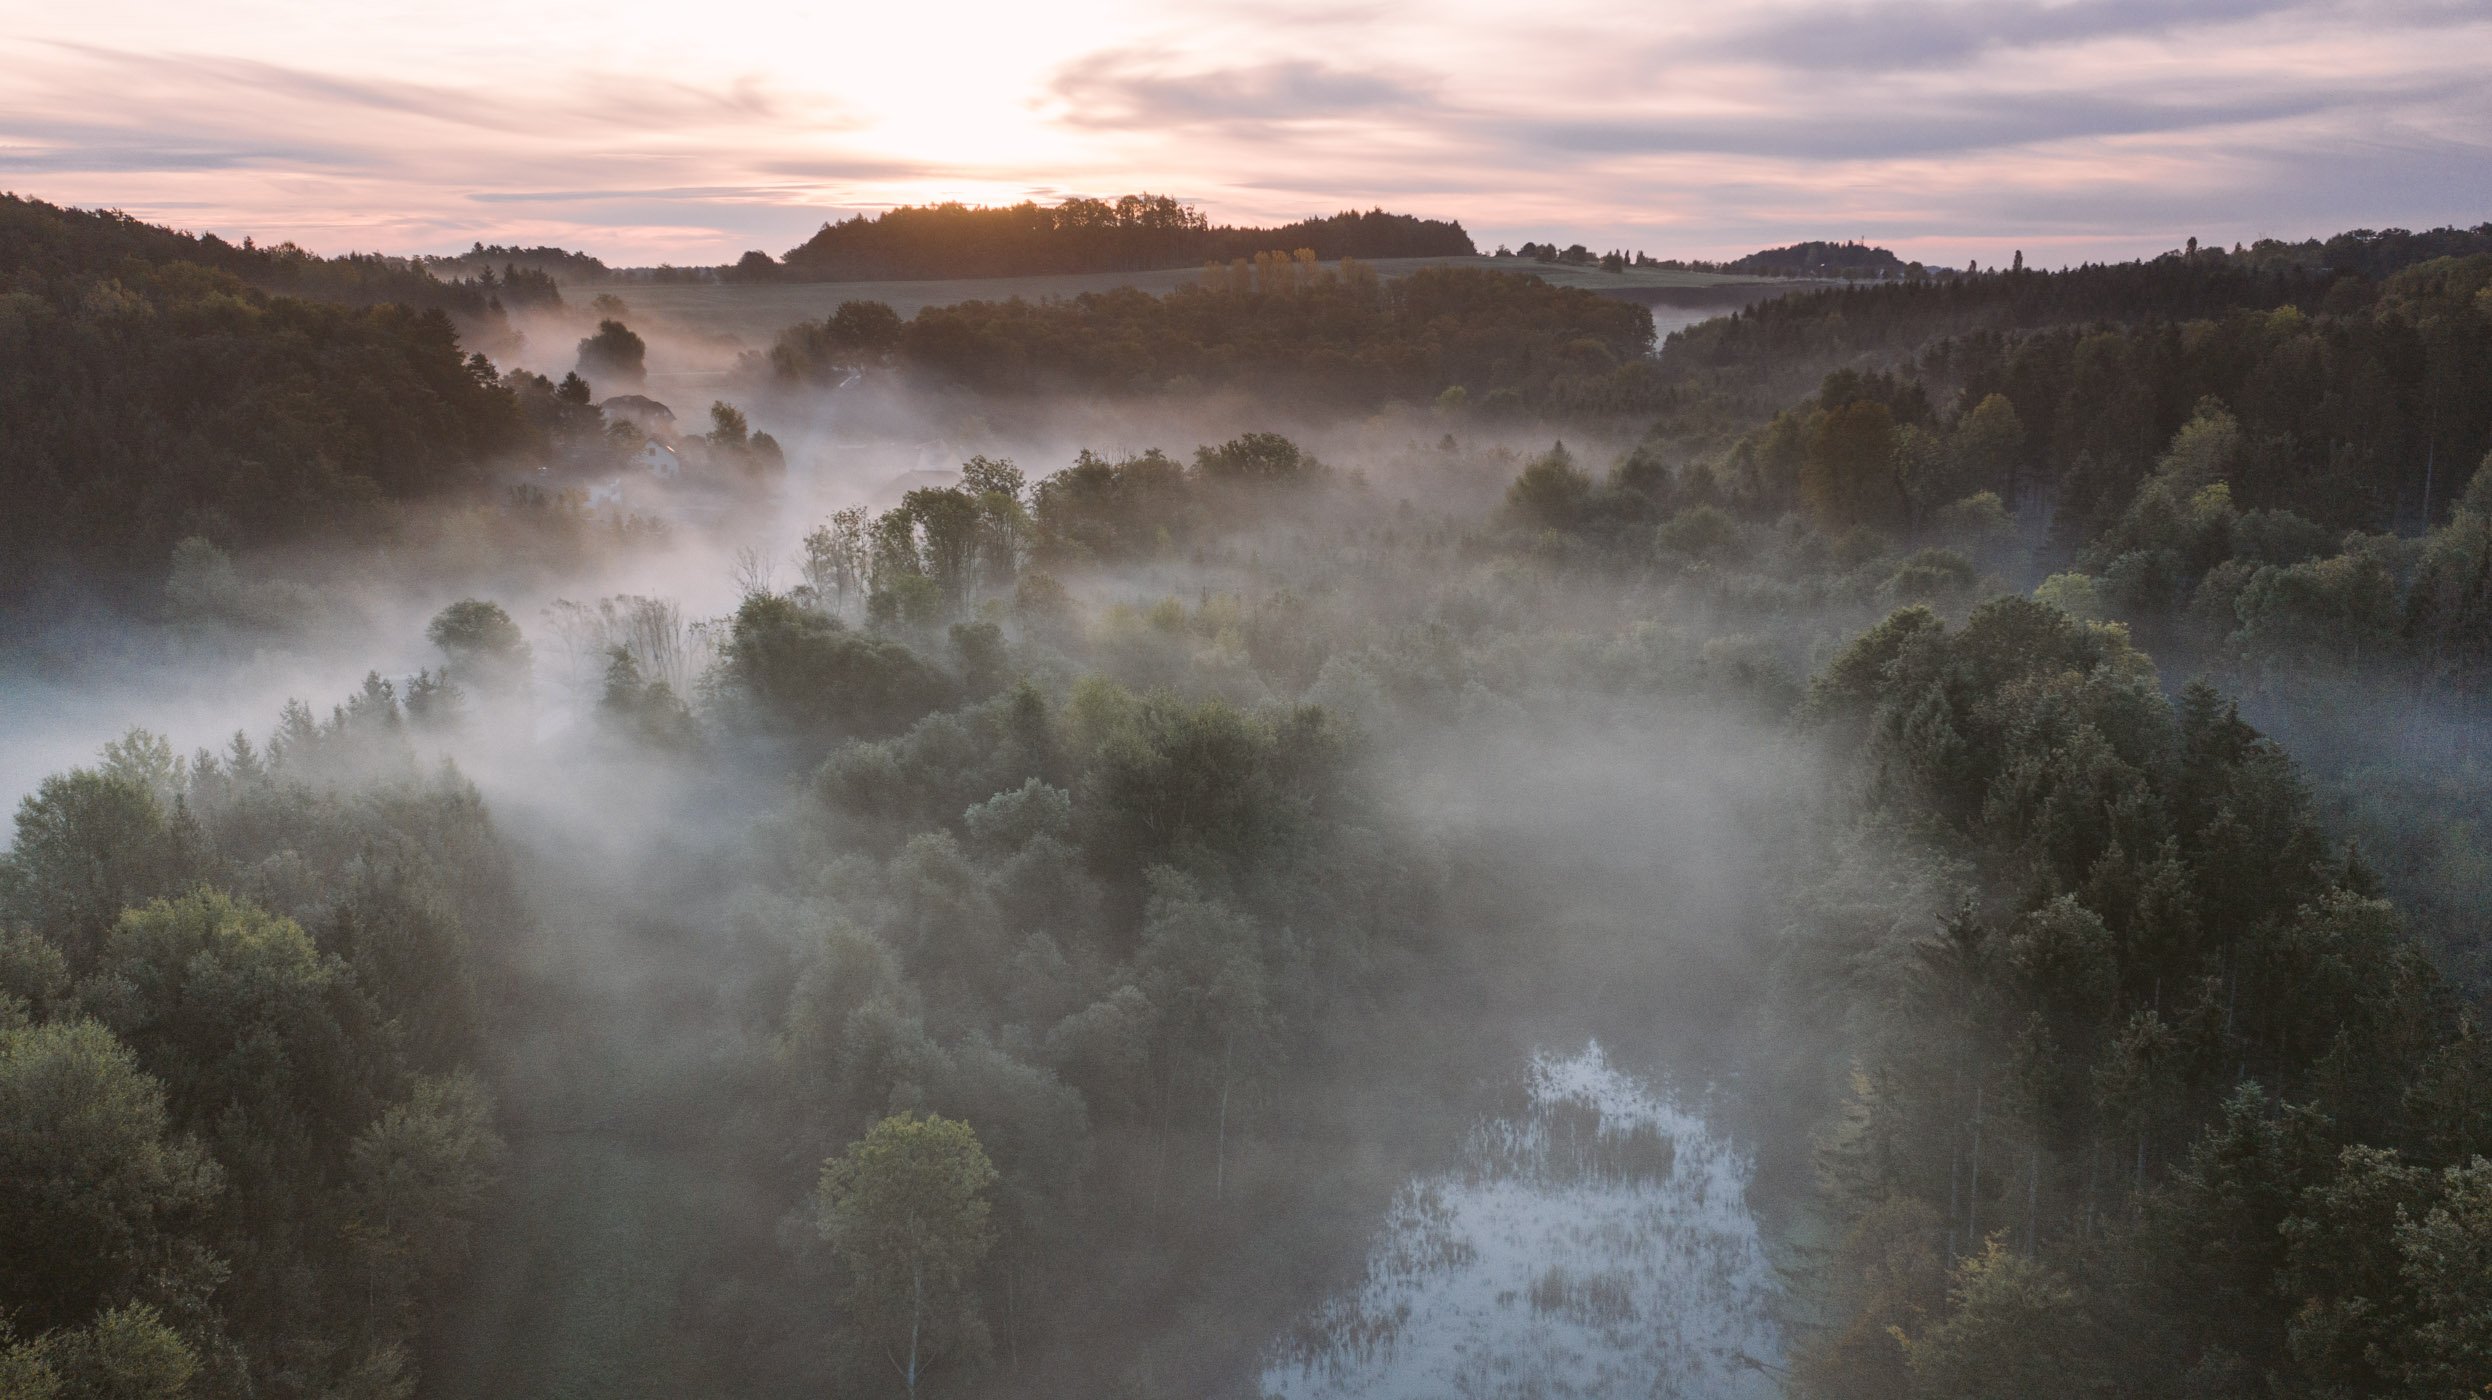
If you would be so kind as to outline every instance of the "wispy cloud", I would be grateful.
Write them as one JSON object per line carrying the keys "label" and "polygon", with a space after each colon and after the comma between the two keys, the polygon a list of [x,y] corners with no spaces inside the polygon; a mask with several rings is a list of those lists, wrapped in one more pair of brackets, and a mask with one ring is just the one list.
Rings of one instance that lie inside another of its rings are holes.
{"label": "wispy cloud", "polygon": [[2050,5],[2018,0],[1958,4],[1957,0],[1910,0],[1906,3],[1815,5],[1775,12],[1731,29],[1712,49],[1725,56],[1808,70],[1890,71],[1959,66],[1998,50],[2055,46],[2117,38],[2164,38],[2183,31],[2206,30],[2302,7],[2302,0],[2075,0]]}
{"label": "wispy cloud", "polygon": [[654,0],[605,0],[596,24],[474,0],[436,0],[422,11],[304,11],[280,26],[158,0],[99,0],[18,18],[0,42],[0,171],[26,192],[324,246],[448,247],[476,238],[574,241],[621,260],[704,260],[792,244],[828,216],[912,199],[1046,197],[1147,188],[1184,194],[1226,219],[1282,218],[1379,201],[1464,221],[1489,241],[1553,236],[1670,252],[1721,253],[1799,236],[1871,236],[1936,259],[2018,242],[2039,257],[2154,251],[2189,233],[2222,238],[2485,216],[2492,208],[2492,104],[2478,70],[2492,46],[2492,12],[2479,0],[1710,0],[1641,7],[1558,0],[1527,9],[1481,0],[1316,5],[1308,0],[1059,0],[1058,5],[791,12],[762,0],[718,0],[694,13]]}
{"label": "wispy cloud", "polygon": [[1820,112],[1665,118],[1639,121],[1520,122],[1510,129],[1517,142],[1561,152],[1617,155],[1707,153],[1814,162],[1854,162],[1938,156],[1969,156],[2041,143],[2152,133],[2169,134],[2305,115],[2333,105],[2323,94],[2284,94],[2198,104],[2105,98],[2080,93],[2024,95],[1995,94],[1908,106],[1898,105],[1838,120]]}
{"label": "wispy cloud", "polygon": [[1052,93],[1063,121],[1079,126],[1120,128],[1206,125],[1255,128],[1391,112],[1409,119],[1437,110],[1422,84],[1369,72],[1352,71],[1309,60],[1288,60],[1234,67],[1188,68],[1166,54],[1121,50],[1091,55],[1069,66],[1052,80]]}

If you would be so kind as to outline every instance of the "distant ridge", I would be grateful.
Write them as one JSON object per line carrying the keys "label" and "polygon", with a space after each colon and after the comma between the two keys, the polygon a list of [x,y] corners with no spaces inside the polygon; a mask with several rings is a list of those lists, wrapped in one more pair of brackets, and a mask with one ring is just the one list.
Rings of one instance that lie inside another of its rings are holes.
{"label": "distant ridge", "polygon": [[1475,255],[1476,247],[1459,222],[1431,220],[1381,210],[1349,211],[1274,227],[1213,226],[1199,210],[1166,196],[1142,194],[1110,199],[1073,198],[1051,207],[1028,201],[1008,206],[971,206],[958,203],[906,206],[826,224],[812,239],[787,253],[779,276],[818,281],[989,277],[1163,269],[1250,257],[1259,252],[1310,249],[1321,259]]}
{"label": "distant ridge", "polygon": [[[1655,258],[1642,251],[1614,250],[1602,255],[1579,243],[1562,249],[1553,243],[1525,242],[1514,254],[1545,263],[1600,267],[1612,271],[1640,268],[1703,272],[1733,276],[1857,280],[1889,280],[1947,274],[1946,270],[1925,269],[1921,263],[1904,261],[1889,250],[1855,242],[1808,241],[1759,251],[1730,261]],[[1508,256],[1501,246],[1497,256]]]}
{"label": "distant ridge", "polygon": [[613,271],[605,262],[587,253],[551,246],[524,247],[483,244],[480,240],[466,253],[421,256],[418,261],[438,274],[476,276],[482,271],[514,267],[544,274],[563,282],[592,282],[607,279]]}
{"label": "distant ridge", "polygon": [[1908,264],[1888,249],[1855,242],[1806,241],[1782,247],[1766,249],[1726,263],[1726,271],[1784,276],[1898,278],[1913,274],[1918,265]]}
{"label": "distant ridge", "polygon": [[33,272],[49,277],[115,274],[131,263],[154,267],[183,262],[215,269],[268,292],[351,306],[397,304],[476,317],[494,311],[498,287],[478,280],[444,280],[415,259],[360,252],[322,258],[288,242],[265,246],[248,239],[237,245],[212,234],[199,235],[146,223],[117,210],[73,208],[0,192],[0,280]]}

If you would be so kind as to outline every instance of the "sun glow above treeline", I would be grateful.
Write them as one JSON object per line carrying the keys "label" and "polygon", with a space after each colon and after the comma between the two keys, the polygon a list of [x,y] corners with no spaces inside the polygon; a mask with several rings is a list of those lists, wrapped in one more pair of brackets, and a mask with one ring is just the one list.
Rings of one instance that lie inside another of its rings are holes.
{"label": "sun glow above treeline", "polygon": [[1348,11],[1119,3],[814,8],[737,0],[693,9],[642,3],[353,12],[296,3],[184,8],[146,0],[22,13],[0,44],[13,78],[0,100],[0,139],[20,192],[129,210],[192,227],[297,239],[320,250],[448,251],[474,240],[565,243],[621,263],[725,262],[747,247],[789,247],[825,218],[911,202],[1003,203],[1142,188],[1173,192],[1228,222],[1278,222],[1372,202],[1465,221],[1487,242],[1550,238],[1716,259],[1807,232],[1872,240],[1934,264],[2000,260],[2019,246],[2043,264],[2157,251],[2192,233],[2224,241],[2465,220],[2472,135],[2487,116],[2470,61],[2492,43],[2492,20],[2460,7],[2229,9],[2217,14],[2084,4],[2006,8],[1974,28],[1946,7],[1692,6],[1381,6]]}

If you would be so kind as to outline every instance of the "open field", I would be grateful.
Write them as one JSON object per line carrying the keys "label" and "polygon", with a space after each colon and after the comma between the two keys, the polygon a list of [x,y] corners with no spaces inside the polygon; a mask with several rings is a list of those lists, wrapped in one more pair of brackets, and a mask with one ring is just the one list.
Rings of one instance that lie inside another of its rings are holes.
{"label": "open field", "polygon": [[[767,347],[781,330],[797,321],[825,317],[847,300],[882,300],[905,318],[923,308],[979,299],[1067,297],[1130,286],[1160,295],[1196,280],[1199,268],[1006,278],[746,284],[684,283],[573,284],[565,289],[572,303],[584,303],[597,292],[610,292],[628,304],[632,324],[736,341],[750,348]],[[1435,266],[1464,266],[1525,273],[1559,284],[1650,301],[1672,299],[1674,294],[1721,294],[1723,310],[1754,298],[1745,292],[1787,290],[1811,284],[1785,279],[1760,279],[1646,268],[1610,273],[1600,269],[1481,257],[1376,259],[1370,264],[1388,278]]]}

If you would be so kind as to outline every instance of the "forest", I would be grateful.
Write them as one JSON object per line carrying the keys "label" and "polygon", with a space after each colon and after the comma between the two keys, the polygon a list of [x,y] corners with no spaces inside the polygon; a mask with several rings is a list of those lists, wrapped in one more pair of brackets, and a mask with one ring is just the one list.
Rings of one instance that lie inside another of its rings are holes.
{"label": "forest", "polygon": [[[377,497],[495,531],[463,549],[395,534],[369,597],[267,604],[293,618],[124,602],[112,623],[200,672],[273,666],[281,638],[310,636],[362,685],[213,733],[105,732],[23,796],[0,882],[0,1396],[36,1398],[548,1394],[1349,1395],[1373,1365],[1427,1366],[1426,1299],[1503,1265],[1462,1202],[1532,1181],[1552,1209],[1608,1192],[1738,1224],[1770,1269],[1660,1229],[1609,1273],[1559,1228],[1478,1306],[1623,1357],[1651,1342],[1714,1368],[1704,1394],[1821,1397],[2458,1397],[2492,1382],[2492,830],[2484,724],[2492,628],[2492,233],[2443,229],[1796,293],[1655,341],[1644,308],[1501,273],[1438,268],[1387,282],[1315,254],[1215,262],[1191,289],[892,311],[854,301],[741,367],[773,384],[684,453],[740,485],[646,528],[611,520],[544,546],[540,463],[592,480],[639,449],[579,382],[478,362],[446,315],[290,296],[158,229],[13,205],[0,389],[30,409],[7,482],[44,512],[16,531],[75,576],[281,578]],[[949,417],[944,472],[836,477],[841,442],[805,416],[877,393]],[[1535,1094],[1520,1067],[1596,1043],[1684,1117]],[[1656,1280],[1745,1281],[1726,1313],[1648,1311]],[[1647,1394],[1551,1350],[1504,1382]],[[1054,401],[1111,405],[1068,446],[1025,426]]]}
{"label": "forest", "polygon": [[559,301],[551,282],[521,270],[445,282],[411,263],[371,257],[317,258],[293,248],[262,249],[189,236],[110,214],[66,209],[0,196],[0,418],[0,484],[15,506],[0,523],[0,599],[22,596],[48,579],[109,588],[134,573],[155,574],[179,539],[210,536],[229,546],[341,533],[382,503],[438,497],[486,482],[500,460],[540,440],[524,407],[531,384],[505,384],[481,353],[464,353],[453,313],[466,322],[470,339],[499,340],[505,291],[533,287]]}
{"label": "forest", "polygon": [[1200,210],[1169,197],[1145,193],[1109,199],[1074,197],[1048,207],[1029,201],[1007,206],[905,205],[828,224],[781,259],[780,275],[805,281],[990,277],[1184,267],[1215,259],[1225,261],[1278,249],[1312,248],[1322,259],[1472,256],[1478,251],[1459,223],[1372,210],[1312,218],[1272,227],[1214,226]]}
{"label": "forest", "polygon": [[903,322],[879,302],[847,302],[831,317],[790,327],[769,351],[769,368],[784,382],[835,383],[854,369],[893,366],[989,396],[1081,393],[1183,397],[1225,387],[1343,410],[1402,401],[1467,406],[1475,396],[1484,414],[1602,416],[1635,410],[1651,395],[1652,315],[1642,306],[1522,276],[1469,268],[1427,268],[1387,282],[1354,257],[1326,267],[1310,248],[1207,264],[1198,282],[1161,297],[1131,288],[1042,301],[971,301],[925,309]]}

